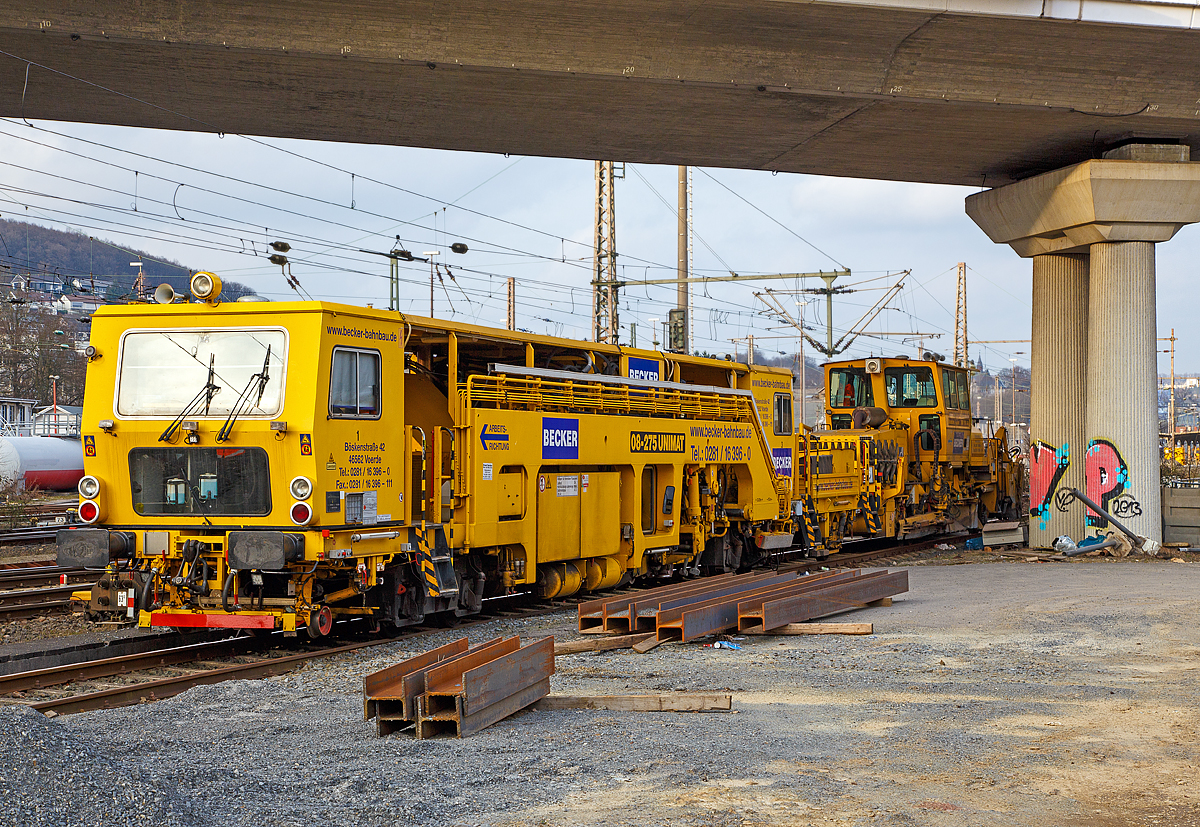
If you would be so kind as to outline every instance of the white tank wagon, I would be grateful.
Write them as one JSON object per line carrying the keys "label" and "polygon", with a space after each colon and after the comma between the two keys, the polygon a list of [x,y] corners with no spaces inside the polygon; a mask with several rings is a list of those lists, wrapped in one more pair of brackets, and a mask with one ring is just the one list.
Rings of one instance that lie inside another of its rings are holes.
{"label": "white tank wagon", "polygon": [[83,452],[80,440],[49,437],[0,437],[0,488],[14,487],[19,490],[35,489],[61,491],[74,490],[83,473]]}

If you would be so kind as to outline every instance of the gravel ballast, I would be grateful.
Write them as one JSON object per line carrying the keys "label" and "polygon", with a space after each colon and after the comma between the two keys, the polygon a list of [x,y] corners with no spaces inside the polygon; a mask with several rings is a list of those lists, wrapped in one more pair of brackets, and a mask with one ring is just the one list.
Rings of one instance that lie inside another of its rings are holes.
{"label": "gravel ballast", "polygon": [[[843,618],[875,623],[872,637],[748,637],[739,651],[667,644],[645,655],[624,651],[558,657],[552,691],[569,694],[733,693],[736,714],[700,714],[525,711],[467,739],[417,741],[402,733],[380,739],[362,718],[362,676],[462,635],[454,630],[318,661],[289,676],[195,688],[172,699],[123,709],[47,719],[21,707],[0,707],[0,824],[109,825],[568,825],[948,824],[1027,825],[1200,824],[1196,750],[1199,565],[1163,563],[1112,565],[994,564],[911,568],[911,591],[888,608],[866,609]],[[574,612],[495,622],[469,628],[472,642],[514,633],[529,641],[551,633],[574,640]]]}

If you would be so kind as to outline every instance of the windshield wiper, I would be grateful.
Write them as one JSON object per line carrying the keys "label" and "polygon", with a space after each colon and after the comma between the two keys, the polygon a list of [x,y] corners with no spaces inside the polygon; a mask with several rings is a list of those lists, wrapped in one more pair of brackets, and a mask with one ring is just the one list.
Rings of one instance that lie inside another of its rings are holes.
{"label": "windshield wiper", "polygon": [[239,416],[251,407],[250,401],[252,390],[257,384],[257,395],[253,403],[253,407],[257,407],[261,402],[269,377],[269,362],[271,354],[271,346],[268,344],[266,354],[261,372],[252,376],[234,404],[226,421],[216,437],[216,442],[220,443],[228,440],[232,433],[233,426]]}
{"label": "windshield wiper", "polygon": [[201,402],[203,401],[205,416],[209,412],[213,397],[221,390],[220,386],[213,383],[215,354],[210,356],[210,361],[205,385],[195,397],[189,402],[168,427],[159,437],[157,441],[171,442],[183,421],[190,415],[199,409]]}

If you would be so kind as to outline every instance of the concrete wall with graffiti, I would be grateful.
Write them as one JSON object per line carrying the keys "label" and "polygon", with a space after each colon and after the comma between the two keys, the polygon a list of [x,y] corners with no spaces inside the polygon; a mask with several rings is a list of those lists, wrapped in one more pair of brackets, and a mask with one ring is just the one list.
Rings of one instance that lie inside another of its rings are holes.
{"label": "concrete wall with graffiti", "polygon": [[[1085,459],[1085,494],[1118,520],[1142,516],[1143,512],[1141,503],[1130,488],[1129,468],[1116,445],[1108,439],[1093,439],[1089,444]],[[1102,533],[1109,529],[1109,520],[1088,507],[1086,519],[1089,533]]]}
{"label": "concrete wall with graffiti", "polygon": [[[1131,485],[1129,469],[1118,447],[1112,440],[1100,438],[1089,441],[1083,462],[1083,492],[1118,520],[1137,517],[1143,515],[1143,507]],[[1038,439],[1030,447],[1030,516],[1037,529],[1047,531],[1056,513],[1066,514],[1071,509],[1085,508],[1081,503],[1073,502],[1067,489],[1071,487],[1066,478],[1073,461],[1070,445],[1066,443],[1056,447]],[[1087,507],[1085,520],[1086,534],[1104,534],[1110,527],[1108,518]]]}
{"label": "concrete wall with graffiti", "polygon": [[1032,443],[1030,449],[1030,515],[1040,531],[1047,531],[1052,517],[1052,507],[1056,507],[1062,513],[1067,509],[1062,500],[1055,501],[1071,461],[1070,446],[1066,443],[1057,448],[1041,440]]}

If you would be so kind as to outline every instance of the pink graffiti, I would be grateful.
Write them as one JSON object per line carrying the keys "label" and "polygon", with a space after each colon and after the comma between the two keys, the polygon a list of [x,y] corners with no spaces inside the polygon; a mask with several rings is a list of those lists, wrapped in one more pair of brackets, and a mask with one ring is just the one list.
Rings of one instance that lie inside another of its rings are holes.
{"label": "pink graffiti", "polygon": [[1037,441],[1030,446],[1030,509],[1031,517],[1037,518],[1043,530],[1049,521],[1051,501],[1070,463],[1069,445],[1065,444],[1058,450],[1044,441]]}
{"label": "pink graffiti", "polygon": [[[1110,510],[1110,502],[1125,491],[1128,480],[1128,468],[1119,451],[1109,440],[1095,439],[1089,443],[1085,459],[1085,492],[1089,498],[1106,510]],[[1087,526],[1097,528],[1107,528],[1108,520],[1088,507],[1086,515]]]}

